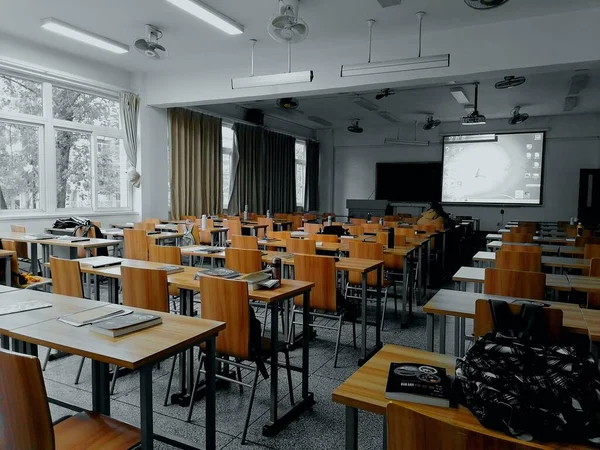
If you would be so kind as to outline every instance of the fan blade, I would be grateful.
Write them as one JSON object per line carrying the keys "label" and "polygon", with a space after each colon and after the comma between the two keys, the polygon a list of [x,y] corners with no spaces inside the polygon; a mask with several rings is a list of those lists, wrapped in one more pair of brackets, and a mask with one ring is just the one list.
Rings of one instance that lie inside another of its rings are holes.
{"label": "fan blade", "polygon": [[148,42],[144,39],[139,39],[135,41],[134,46],[138,49],[144,51],[148,49],[149,47]]}
{"label": "fan blade", "polygon": [[160,50],[164,52],[166,52],[166,48],[159,44],[155,43],[154,43],[152,47],[153,50]]}

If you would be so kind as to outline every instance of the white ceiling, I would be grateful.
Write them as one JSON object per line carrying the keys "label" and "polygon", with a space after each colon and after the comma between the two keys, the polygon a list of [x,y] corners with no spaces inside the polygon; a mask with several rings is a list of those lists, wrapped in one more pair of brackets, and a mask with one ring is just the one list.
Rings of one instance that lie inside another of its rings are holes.
{"label": "white ceiling", "polygon": [[[451,85],[418,89],[397,90],[396,94],[378,101],[374,98],[378,91],[336,94],[327,96],[312,96],[299,98],[300,104],[296,112],[282,111],[276,104],[276,100],[264,100],[236,105],[219,105],[203,106],[202,108],[227,115],[237,115],[235,109],[246,108],[256,108],[271,116],[282,118],[290,122],[316,129],[322,127],[308,120],[307,116],[318,116],[332,123],[334,127],[346,127],[353,118],[361,119],[361,124],[369,126],[381,126],[391,124],[377,115],[377,111],[371,112],[355,104],[353,100],[359,97],[365,98],[378,107],[378,111],[387,111],[404,123],[416,121],[424,122],[426,113],[431,113],[443,121],[459,121],[465,114],[464,107],[457,103],[450,93]],[[526,83],[513,89],[498,90],[494,88],[495,82],[501,80],[501,76],[480,79],[479,104],[479,111],[489,119],[500,118],[508,118],[512,109],[516,106],[522,106],[521,112],[527,112],[531,117],[568,114],[600,113],[600,64],[590,65],[586,72],[590,77],[589,83],[579,96],[579,106],[569,113],[563,112],[564,99],[567,94],[572,76],[582,72],[569,69],[552,72],[528,74]],[[474,87],[466,84],[463,88],[470,100],[474,100]],[[504,75],[522,75],[522,73],[508,73]]]}
{"label": "white ceiling", "polygon": [[[245,32],[242,36],[231,37],[187,14],[163,0],[1,0],[0,31],[40,44],[60,49],[73,54],[99,61],[130,71],[157,72],[176,72],[201,69],[209,65],[219,64],[231,58],[248,58],[248,38],[259,38],[258,51],[269,56],[268,49],[283,48],[269,38],[266,31],[267,20],[276,12],[276,0],[203,0],[245,26]],[[410,35],[413,40],[416,34],[415,11],[423,10],[428,13],[424,23],[424,32],[455,28],[598,7],[598,0],[513,0],[499,8],[484,12],[471,9],[459,0],[403,0],[401,5],[385,9],[381,8],[376,0],[302,0],[300,14],[310,26],[310,36],[302,45],[306,48],[320,49],[343,40],[366,38],[366,18],[373,18],[378,21],[374,41]],[[157,62],[149,60],[133,51],[125,55],[113,55],[44,31],[40,27],[40,19],[50,16],[132,46],[133,40],[144,35],[144,24],[149,23],[159,26],[165,33],[162,42],[169,50],[169,60]]]}

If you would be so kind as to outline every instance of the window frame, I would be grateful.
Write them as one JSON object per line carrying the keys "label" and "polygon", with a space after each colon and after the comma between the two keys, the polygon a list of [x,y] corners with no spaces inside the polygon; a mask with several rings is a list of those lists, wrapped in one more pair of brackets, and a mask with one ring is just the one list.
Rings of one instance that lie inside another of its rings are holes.
{"label": "window frame", "polygon": [[[300,208],[304,209],[305,198],[306,182],[306,175],[307,163],[306,159],[307,145],[307,140],[303,139],[296,138],[295,142],[295,146],[301,143],[304,147],[304,159],[299,159],[295,158],[295,175],[298,164],[304,167],[304,191],[302,194],[302,204],[296,204],[296,208]],[[298,183],[298,179],[296,179],[296,186]],[[296,198],[296,203],[298,203],[298,198]]]}
{"label": "window frame", "polygon": [[[222,132],[221,146],[222,152],[222,160],[224,155],[229,155],[230,161],[229,169],[230,177],[232,176],[232,166],[234,149],[233,148],[233,141],[231,147],[223,147],[223,134]],[[227,128],[231,129],[233,134],[233,128],[234,124],[229,122],[222,121],[222,129]],[[227,211],[229,205],[224,202],[222,207],[223,211]],[[225,187],[224,179],[222,180],[223,192]],[[235,133],[232,138],[235,140]],[[229,197],[231,196],[231,192],[229,192]],[[223,169],[221,173],[224,173]]]}
{"label": "window frame", "polygon": [[[42,116],[37,116],[11,111],[0,111],[0,121],[23,125],[39,127],[39,184],[40,188],[38,209],[14,209],[0,210],[0,219],[46,217],[83,214],[127,214],[134,211],[134,205],[133,186],[127,182],[127,207],[99,208],[97,196],[98,190],[97,143],[97,136],[119,139],[125,145],[125,133],[121,125],[117,128],[86,124],[53,118],[53,109],[52,88],[56,87],[73,90],[90,95],[119,101],[119,92],[115,90],[108,90],[98,86],[97,90],[87,84],[83,86],[76,81],[71,82],[62,80],[55,81],[52,78],[21,73],[17,70],[6,70],[0,66],[0,74],[22,80],[42,83]],[[91,181],[90,186],[91,204],[90,208],[57,208],[56,152],[55,143],[55,130],[90,133],[91,152],[90,169]]]}

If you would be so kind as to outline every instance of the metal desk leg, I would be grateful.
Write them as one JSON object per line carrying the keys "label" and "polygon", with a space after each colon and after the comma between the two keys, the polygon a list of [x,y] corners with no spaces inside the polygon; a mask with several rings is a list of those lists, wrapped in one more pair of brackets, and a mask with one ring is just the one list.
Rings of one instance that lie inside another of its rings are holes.
{"label": "metal desk leg", "polygon": [[382,286],[383,266],[379,266],[377,269],[377,288],[376,297],[377,295],[376,304],[376,348],[378,349],[382,347],[381,340],[381,331],[382,309],[382,301],[381,297],[382,291]]}
{"label": "metal desk leg", "polygon": [[443,277],[445,274],[445,270],[446,250],[446,238],[447,232],[443,232],[442,235],[442,271]]}
{"label": "metal desk leg", "polygon": [[37,244],[33,243],[31,245],[31,271],[33,275],[37,276],[39,272],[38,261],[38,249]]}
{"label": "metal desk leg", "polygon": [[426,286],[430,285],[430,277],[431,269],[430,271],[431,257],[431,237],[427,242],[427,277]]}
{"label": "metal desk leg", "polygon": [[305,291],[303,295],[303,343],[302,352],[302,394],[303,400],[309,400],[314,403],[313,397],[311,393],[309,393],[309,346],[310,326],[310,291]]}
{"label": "metal desk leg", "polygon": [[383,433],[383,444],[382,448],[383,450],[387,450],[388,449],[387,444],[387,417],[385,416],[382,417]]}
{"label": "metal desk leg", "polygon": [[108,278],[108,297],[109,303],[113,304],[117,304],[118,302],[118,280],[115,278]]}
{"label": "metal desk leg", "polygon": [[426,286],[424,282],[424,273],[422,257],[423,252],[422,249],[422,245],[419,245],[418,250],[418,268],[419,294],[419,300],[423,300],[426,296]]}
{"label": "metal desk leg", "polygon": [[92,395],[93,411],[109,416],[110,416],[110,387],[109,364],[93,360],[92,361]]}
{"label": "metal desk leg", "polygon": [[460,322],[459,317],[455,316],[454,317],[454,324],[455,328],[454,333],[454,352],[455,356],[460,356],[459,350],[460,344],[461,331],[460,330]]}
{"label": "metal desk leg", "polygon": [[[187,393],[186,360],[188,352],[184,351],[179,356],[179,393],[183,394]],[[180,292],[180,315],[187,315],[187,290],[181,289]],[[193,381],[193,378],[189,379]]]}
{"label": "metal desk leg", "polygon": [[[95,288],[94,291],[95,295],[94,298],[96,301],[100,301],[100,291],[98,283],[99,283],[99,276],[97,275],[93,275],[94,279],[94,284]],[[89,274],[88,277],[90,277]]]}
{"label": "metal desk leg", "polygon": [[460,319],[460,326],[461,330],[460,337],[460,357],[464,356],[465,352],[465,342],[466,338],[465,334],[466,324],[466,320],[463,316]]}
{"label": "metal desk leg", "polygon": [[[268,306],[271,308],[271,345],[272,349],[271,356],[271,369],[270,392],[270,422],[273,424],[277,422],[278,416],[278,347],[278,308],[277,303],[272,303]],[[303,336],[303,342],[308,342],[309,334]]]}
{"label": "metal desk leg", "polygon": [[367,347],[367,287],[367,273],[362,273],[362,289],[361,302],[362,300],[361,309],[361,329],[362,333],[361,340],[361,347],[360,354],[359,365],[366,361]]}
{"label": "metal desk leg", "polygon": [[406,309],[408,298],[408,267],[406,257],[404,258],[403,275],[402,300],[402,308],[401,325],[407,322],[406,315]]}
{"label": "metal desk leg", "polygon": [[446,353],[446,316],[444,315],[440,315],[439,334],[439,353],[444,354]]}
{"label": "metal desk leg", "polygon": [[346,423],[345,446],[345,450],[358,450],[358,409],[346,405]]}
{"label": "metal desk leg", "polygon": [[5,261],[5,282],[6,286],[12,286],[11,265],[11,258],[6,256]]}
{"label": "metal desk leg", "polygon": [[433,352],[434,350],[434,315],[431,313],[427,313],[427,318],[426,341],[426,345],[427,351]]}
{"label": "metal desk leg", "polygon": [[153,450],[153,445],[154,434],[153,425],[153,413],[152,382],[152,365],[146,365],[140,369],[140,408],[141,448],[144,450]]}
{"label": "metal desk leg", "polygon": [[204,363],[205,370],[206,390],[205,394],[206,398],[205,415],[206,413],[206,435],[205,448],[208,450],[214,450],[216,446],[216,385],[215,370],[216,362],[215,358],[216,354],[216,342],[214,336],[206,340],[205,358]]}

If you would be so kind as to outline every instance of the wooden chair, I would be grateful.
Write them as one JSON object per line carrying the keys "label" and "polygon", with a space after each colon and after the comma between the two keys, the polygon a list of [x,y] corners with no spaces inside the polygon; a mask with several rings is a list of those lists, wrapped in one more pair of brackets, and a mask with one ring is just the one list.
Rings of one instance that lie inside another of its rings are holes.
{"label": "wooden chair", "polygon": [[575,240],[575,246],[578,247],[585,247],[585,245],[600,245],[600,237],[576,237]]}
{"label": "wooden chair", "polygon": [[236,220],[231,218],[227,218],[229,219],[223,221],[222,224],[223,227],[228,229],[227,235],[227,239],[231,240],[233,235],[242,235],[242,231],[241,222],[238,217],[238,219]]}
{"label": "wooden chair", "polygon": [[285,213],[276,213],[272,216],[276,219],[283,220],[288,220],[289,214]]}
{"label": "wooden chair", "polygon": [[307,222],[316,220],[317,219],[317,215],[313,214],[304,214],[302,217],[303,222]]}
{"label": "wooden chair", "polygon": [[398,215],[384,215],[383,218],[384,218],[384,222],[388,221],[389,222],[397,222],[400,220],[400,216]]}
{"label": "wooden chair", "polygon": [[535,234],[537,230],[537,226],[533,225],[518,225],[520,226],[510,228],[510,233],[530,233],[535,235]]}
{"label": "wooden chair", "polygon": [[338,243],[339,239],[337,235],[315,234],[309,234],[309,235],[305,237],[310,240],[313,240],[317,242],[323,242]]}
{"label": "wooden chair", "polygon": [[0,436],[0,449],[37,449],[41,450],[82,449],[117,450],[133,448],[140,443],[141,437],[139,429],[106,416],[91,412],[84,411],[59,422],[53,426],[43,376],[38,358],[32,356],[0,350],[0,416],[0,422],[3,426]]}
{"label": "wooden chair", "polygon": [[274,231],[273,220],[272,218],[268,218],[258,217],[257,221],[259,225],[267,225],[267,229],[256,229],[258,237],[262,236],[266,236],[266,235],[270,230],[270,232]]}
{"label": "wooden chair", "polygon": [[[377,242],[385,246],[389,245],[388,244],[388,233],[386,232],[378,232],[376,238],[376,242]],[[394,246],[397,247],[401,247],[406,246],[406,236],[402,235],[398,235],[394,234]]]}
{"label": "wooden chair", "polygon": [[546,280],[546,274],[539,272],[530,272],[511,270],[485,268],[484,290],[486,294],[540,300],[545,300]]}
{"label": "wooden chair", "polygon": [[234,248],[252,250],[258,250],[258,238],[255,236],[251,236],[233,235],[231,241],[231,247]]}
{"label": "wooden chair", "polygon": [[238,272],[244,274],[256,272],[262,270],[262,251],[237,248],[225,248],[225,265],[227,268]]}
{"label": "wooden chair", "polygon": [[378,223],[362,223],[361,226],[363,234],[372,233],[376,233],[382,231],[382,226]]}
{"label": "wooden chair", "polygon": [[[182,265],[182,261],[181,248],[176,246],[169,246],[149,245],[149,261],[153,262],[162,263],[168,265]],[[175,287],[169,286],[168,291],[170,296],[176,297],[180,295],[180,290]]]}
{"label": "wooden chair", "polygon": [[271,232],[267,232],[267,237],[284,241],[291,238],[291,232],[289,231],[269,231]]}
{"label": "wooden chair", "polygon": [[[335,258],[330,256],[323,256],[299,254],[294,257],[295,280],[314,282],[315,286],[310,293],[310,316],[332,320],[337,319],[337,327],[331,327],[320,324],[310,323],[311,327],[338,331],[334,355],[334,361],[333,368],[337,367],[338,355],[344,311],[343,306],[338,301],[342,295],[337,292],[337,274],[335,264]],[[296,296],[294,300],[291,317],[289,338],[291,342],[295,333],[295,325],[302,323],[294,321],[296,313],[301,313],[303,305],[303,296]],[[353,342],[356,349],[356,334],[355,323],[353,320]]]}
{"label": "wooden chair", "polygon": [[534,242],[532,233],[502,233],[502,243],[532,243]]}
{"label": "wooden chair", "polygon": [[[494,330],[494,322],[490,305],[488,300],[480,299],[476,301],[476,306],[474,324],[474,339],[476,340],[480,337]],[[562,338],[562,330],[563,312],[559,309],[544,308],[545,334],[548,344],[557,344],[561,342]],[[509,303],[509,308],[513,314],[517,314],[521,311],[522,305]]]}
{"label": "wooden chair", "polygon": [[[26,242],[16,242],[16,250],[18,259],[25,261],[30,261],[28,249],[28,246]],[[10,225],[11,232],[20,233],[26,233],[26,229],[25,226],[15,225]],[[35,243],[31,245],[36,245]]]}
{"label": "wooden chair", "polygon": [[157,218],[147,218],[142,221],[145,223],[150,223],[156,225],[161,224],[161,219]]}
{"label": "wooden chair", "polygon": [[529,253],[542,254],[542,247],[538,245],[520,245],[504,244],[504,242],[500,250],[505,251],[516,252]]}
{"label": "wooden chair", "polygon": [[[588,293],[587,300],[587,308],[592,309],[600,309],[600,293]],[[592,258],[590,265],[589,276],[596,277],[600,277],[600,258]]]}
{"label": "wooden chair", "polygon": [[[211,229],[209,228],[214,228],[214,219],[212,218],[207,218],[206,221],[206,228]],[[195,222],[197,226],[201,229],[202,223],[202,219],[196,219]]]}
{"label": "wooden chair", "polygon": [[320,233],[322,228],[322,224],[309,223],[305,223],[304,226],[304,232],[312,234]]}
{"label": "wooden chair", "polygon": [[503,249],[495,253],[495,268],[500,269],[533,272],[541,272],[542,268],[541,253],[531,253],[507,251]]}
{"label": "wooden chair", "polygon": [[398,227],[394,229],[395,236],[396,235],[401,235],[407,237],[415,237],[415,228],[411,227],[410,228],[406,227]]}
{"label": "wooden chair", "polygon": [[147,233],[145,230],[135,229],[134,230],[128,229],[123,229],[124,241],[124,250],[125,258],[144,261],[148,261],[148,242]]}
{"label": "wooden chair", "polygon": [[343,225],[343,228],[347,230],[349,234],[354,236],[358,236],[362,234],[362,227],[359,225]]}
{"label": "wooden chair", "polygon": [[397,228],[398,226],[398,222],[396,221],[388,221],[384,220],[383,225],[384,228]]}
{"label": "wooden chair", "polygon": [[363,218],[349,218],[349,222],[353,224],[354,225],[359,225],[366,224],[367,222],[367,220]]}
{"label": "wooden chair", "polygon": [[200,227],[195,224],[183,224],[179,223],[181,224],[177,224],[177,232],[186,234],[187,230],[191,230],[191,235],[194,241],[194,244],[205,244],[210,245],[212,236],[210,232],[204,231],[200,231]]}
{"label": "wooden chair", "polygon": [[291,227],[292,231],[297,231],[299,227],[300,229],[302,226],[302,216],[293,214],[289,214],[287,220],[293,223]]}
{"label": "wooden chair", "polygon": [[154,223],[150,222],[135,222],[134,225],[133,229],[135,230],[156,231],[156,227]]}
{"label": "wooden chair", "polygon": [[287,239],[286,242],[286,252],[296,254],[305,254],[316,255],[316,241],[308,239]]}
{"label": "wooden chair", "polygon": [[181,220],[184,220],[194,222],[197,220],[197,216],[191,215],[183,215]]}
{"label": "wooden chair", "polygon": [[452,414],[448,414],[448,408],[422,408],[422,406],[405,402],[390,402],[387,406],[386,416],[387,426],[387,450],[470,450],[474,449],[497,450],[524,450],[538,448],[551,448],[518,440],[496,431],[486,428],[477,421],[470,411],[465,408],[453,409]]}
{"label": "wooden chair", "polygon": [[[201,276],[199,282],[202,299],[201,318],[224,322],[228,325],[225,330],[219,333],[216,342],[217,362],[234,366],[237,370],[237,380],[216,375],[217,377],[238,384],[242,393],[244,386],[251,389],[251,394],[241,439],[242,444],[246,444],[246,437],[260,371],[265,380],[268,376],[264,363],[270,360],[272,346],[270,339],[263,337],[261,344],[256,343],[258,336],[251,337],[252,317],[249,306],[248,287],[246,282],[206,276]],[[285,357],[290,399],[293,406],[294,399],[289,356],[286,343],[281,343],[277,350],[283,353]],[[204,353],[200,353],[200,362],[193,386],[192,393],[197,388],[204,361]],[[253,372],[253,380],[251,384],[242,382],[241,368]],[[186,421],[191,422],[194,402],[191,400]],[[254,363],[254,367],[249,365],[245,361]],[[278,365],[278,361],[269,361],[273,364]]]}
{"label": "wooden chair", "polygon": [[[586,244],[584,247],[584,259],[586,259],[590,260],[594,258],[600,258],[600,245],[598,244]],[[583,269],[582,271],[582,275],[587,276],[591,273],[589,269]]]}
{"label": "wooden chair", "polygon": [[[95,227],[91,227],[88,232],[87,237],[93,239],[97,238],[96,233]],[[78,258],[83,258],[87,257],[87,253],[85,249],[81,248],[77,250],[77,254]],[[84,228],[77,228],[75,232],[76,237],[77,236],[83,236],[84,232]],[[97,249],[92,249],[91,251],[91,255],[93,256],[97,256]]]}
{"label": "wooden chair", "polygon": [[1,247],[2,249],[14,252],[14,254],[11,258],[12,285],[16,287],[27,289],[35,289],[41,287],[45,287],[53,281],[49,278],[45,278],[41,277],[39,282],[29,283],[25,285],[20,285],[19,283],[18,274],[20,273],[19,266],[19,262],[17,256],[17,243],[14,241],[6,239],[1,239]]}
{"label": "wooden chair", "polygon": [[440,220],[436,219],[424,224],[418,224],[414,225],[414,230],[423,231],[427,233],[431,233],[439,231],[444,229],[443,220]]}

